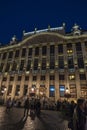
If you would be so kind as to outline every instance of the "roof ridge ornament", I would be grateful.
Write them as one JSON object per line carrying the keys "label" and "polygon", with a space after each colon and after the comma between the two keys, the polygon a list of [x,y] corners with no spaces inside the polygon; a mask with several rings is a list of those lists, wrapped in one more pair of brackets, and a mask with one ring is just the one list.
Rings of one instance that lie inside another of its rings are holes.
{"label": "roof ridge ornament", "polygon": [[79,27],[80,26],[75,23],[73,27],[72,26],[73,35],[80,35],[81,33],[81,28]]}
{"label": "roof ridge ornament", "polygon": [[15,34],[12,38],[13,43],[15,40],[16,42],[16,36]]}
{"label": "roof ridge ornament", "polygon": [[13,44],[17,42],[17,40],[16,35],[14,35],[11,40],[10,43],[11,44]]}
{"label": "roof ridge ornament", "polygon": [[49,24],[48,26],[48,31],[50,31],[50,27],[51,28]]}
{"label": "roof ridge ornament", "polygon": [[35,28],[34,32],[36,33],[37,32],[37,28]]}

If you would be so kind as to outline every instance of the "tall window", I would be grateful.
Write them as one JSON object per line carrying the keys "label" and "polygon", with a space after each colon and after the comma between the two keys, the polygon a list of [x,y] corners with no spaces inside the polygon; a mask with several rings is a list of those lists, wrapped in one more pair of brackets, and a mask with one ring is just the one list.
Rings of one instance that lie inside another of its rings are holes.
{"label": "tall window", "polygon": [[60,69],[64,69],[64,57],[63,56],[59,56],[59,67]]}
{"label": "tall window", "polygon": [[17,65],[17,63],[15,62],[13,62],[12,69],[12,71],[16,71]]}
{"label": "tall window", "polygon": [[33,81],[36,81],[37,79],[37,77],[35,76],[33,76]]}
{"label": "tall window", "polygon": [[29,71],[31,67],[31,59],[28,59],[27,67],[26,70]]}
{"label": "tall window", "polygon": [[29,48],[28,56],[32,56],[32,48]]}
{"label": "tall window", "polygon": [[78,64],[79,69],[80,68],[84,68],[84,65],[83,56],[78,56],[77,58]]}
{"label": "tall window", "polygon": [[13,81],[14,79],[14,77],[12,75],[10,78],[10,81]]}
{"label": "tall window", "polygon": [[72,69],[73,67],[74,69],[73,57],[74,56],[68,56],[68,68]]}
{"label": "tall window", "polygon": [[47,53],[47,46],[43,46],[42,49],[42,55],[46,55]]}
{"label": "tall window", "polygon": [[25,57],[26,53],[26,48],[23,48],[22,51],[22,57]]}
{"label": "tall window", "polygon": [[16,50],[15,54],[15,58],[19,57],[19,50]]}
{"label": "tall window", "polygon": [[40,80],[45,80],[45,75],[42,75]]}
{"label": "tall window", "polygon": [[42,58],[42,70],[46,70],[46,58]]}
{"label": "tall window", "polygon": [[29,80],[29,76],[25,76],[25,81],[28,81]]}
{"label": "tall window", "polygon": [[4,71],[3,70],[4,63],[1,63],[0,68],[0,72]]}
{"label": "tall window", "polygon": [[50,48],[50,54],[53,55],[54,55],[55,50],[54,45],[51,45]]}
{"label": "tall window", "polygon": [[22,77],[23,76],[18,76],[18,81],[21,81]]}
{"label": "tall window", "polygon": [[85,41],[85,49],[87,52],[87,41]]}
{"label": "tall window", "polygon": [[35,56],[38,56],[39,54],[39,47],[36,47],[35,50]]}
{"label": "tall window", "polygon": [[72,49],[72,43],[68,43],[67,45],[67,49]]}
{"label": "tall window", "polygon": [[77,51],[82,51],[81,45],[80,41],[79,43],[76,43],[76,51],[79,52]]}
{"label": "tall window", "polygon": [[59,80],[65,80],[65,75],[61,74],[59,74]]}
{"label": "tall window", "polygon": [[67,52],[68,54],[72,54],[73,52],[72,48],[72,44],[70,43],[68,43],[67,46]]}
{"label": "tall window", "polygon": [[6,60],[7,52],[4,52],[2,57],[3,61],[5,58]]}
{"label": "tall window", "polygon": [[10,96],[12,91],[12,85],[9,85],[7,95]]}
{"label": "tall window", "polygon": [[59,54],[63,53],[63,45],[61,44],[59,45],[58,46],[58,52]]}
{"label": "tall window", "polygon": [[5,72],[8,72],[10,68],[10,63],[7,63],[5,70]]}
{"label": "tall window", "polygon": [[49,88],[49,97],[55,97],[55,89],[54,85],[50,85]]}
{"label": "tall window", "polygon": [[55,57],[53,56],[54,57],[50,57],[50,69],[54,69],[55,67]]}
{"label": "tall window", "polygon": [[54,75],[50,75],[50,80],[55,80],[55,76]]}
{"label": "tall window", "polygon": [[24,60],[21,60],[20,69],[20,71],[23,71],[24,65]]}
{"label": "tall window", "polygon": [[34,59],[34,70],[37,70],[38,68],[38,59]]}
{"label": "tall window", "polygon": [[73,84],[68,85],[70,86],[70,93],[72,98],[77,98],[77,91],[76,86],[77,85]]}
{"label": "tall window", "polygon": [[7,77],[3,77],[3,81],[6,81],[7,79]]}
{"label": "tall window", "polygon": [[9,54],[8,58],[12,58],[13,56],[13,51],[10,51]]}
{"label": "tall window", "polygon": [[65,91],[65,86],[63,85],[59,85],[59,87],[60,97],[64,97]]}
{"label": "tall window", "polygon": [[28,87],[28,85],[24,85],[24,96],[27,95]]}
{"label": "tall window", "polygon": [[86,76],[87,75],[83,74],[78,75],[80,76],[80,80],[86,80]]}
{"label": "tall window", "polygon": [[16,87],[15,96],[19,96],[20,92],[20,85],[16,85]]}

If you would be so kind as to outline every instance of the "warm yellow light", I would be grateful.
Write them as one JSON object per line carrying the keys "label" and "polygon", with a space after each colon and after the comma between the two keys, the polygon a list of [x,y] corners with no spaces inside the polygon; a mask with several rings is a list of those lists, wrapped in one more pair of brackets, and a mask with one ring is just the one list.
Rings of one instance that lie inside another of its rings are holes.
{"label": "warm yellow light", "polygon": [[71,80],[75,78],[75,75],[70,75],[69,78]]}

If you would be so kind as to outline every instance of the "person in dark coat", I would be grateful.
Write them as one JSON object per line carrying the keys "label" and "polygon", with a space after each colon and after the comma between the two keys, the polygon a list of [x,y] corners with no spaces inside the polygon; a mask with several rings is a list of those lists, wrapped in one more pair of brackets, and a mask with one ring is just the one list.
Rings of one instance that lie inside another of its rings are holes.
{"label": "person in dark coat", "polygon": [[86,119],[85,110],[84,111],[85,105],[85,100],[83,99],[78,99],[77,101],[77,105],[75,109],[74,108],[73,121],[73,130],[85,130]]}
{"label": "person in dark coat", "polygon": [[24,108],[24,116],[28,116],[29,108],[29,98],[27,97],[26,101],[25,99]]}
{"label": "person in dark coat", "polygon": [[40,100],[38,99],[35,106],[36,111],[36,115],[39,116],[40,116],[41,106]]}

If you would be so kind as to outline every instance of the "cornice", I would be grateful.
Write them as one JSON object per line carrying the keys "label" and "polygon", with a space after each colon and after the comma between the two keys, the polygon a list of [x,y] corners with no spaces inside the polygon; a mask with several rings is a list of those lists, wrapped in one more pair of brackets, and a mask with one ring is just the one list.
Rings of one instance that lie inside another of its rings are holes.
{"label": "cornice", "polygon": [[67,41],[70,40],[79,40],[84,39],[85,41],[85,37],[87,40],[87,34],[83,34],[78,36],[66,36],[58,33],[52,32],[42,32],[44,33],[36,34],[35,34],[26,38],[17,44],[5,46],[0,48],[0,51],[4,51],[9,49],[13,49],[18,47],[19,48],[24,45],[26,45],[24,44],[30,41],[35,38],[39,38],[39,36],[43,36],[48,35],[52,37],[53,36],[58,38],[62,40],[63,41],[69,42]]}

